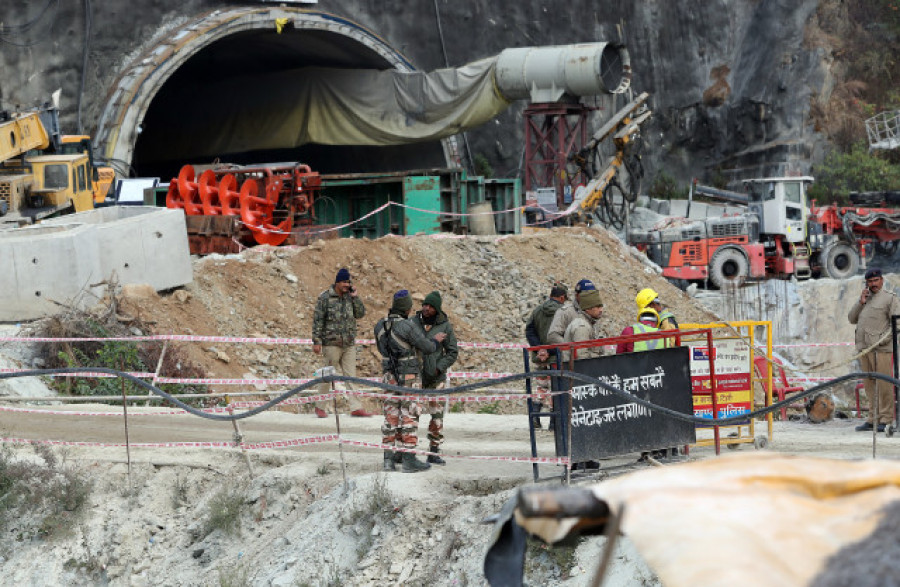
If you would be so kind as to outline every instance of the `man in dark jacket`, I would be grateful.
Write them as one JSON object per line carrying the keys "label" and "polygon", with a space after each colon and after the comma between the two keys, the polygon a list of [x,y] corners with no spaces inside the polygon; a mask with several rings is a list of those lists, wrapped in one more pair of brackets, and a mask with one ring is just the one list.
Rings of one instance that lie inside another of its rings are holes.
{"label": "man in dark jacket", "polygon": [[[551,289],[549,298],[540,304],[533,310],[525,330],[526,338],[530,346],[539,346],[550,344],[548,340],[549,329],[556,313],[568,299],[567,290],[562,284],[557,283]],[[548,377],[535,378],[534,410],[540,413],[549,390],[550,382]],[[532,358],[534,365],[534,370],[546,370],[550,368],[552,359],[547,350],[543,349],[533,353]],[[542,428],[541,420],[536,417],[532,419],[534,428]]]}
{"label": "man in dark jacket", "polygon": [[[446,373],[458,358],[458,346],[455,334],[446,314],[442,310],[442,299],[439,291],[433,291],[425,297],[421,310],[411,320],[418,323],[431,339],[436,339],[439,334],[444,334],[445,336],[435,352],[423,355],[422,385],[424,389],[439,389],[445,387],[447,379]],[[446,461],[438,455],[443,439],[443,429],[444,407],[441,401],[429,401],[426,409],[431,416],[428,431],[431,455],[427,458],[427,463],[445,465]]]}
{"label": "man in dark jacket", "polygon": [[[340,375],[356,377],[356,342],[357,320],[365,316],[365,307],[352,283],[348,268],[342,268],[337,272],[334,285],[319,295],[314,312],[312,333],[313,353],[324,355],[324,366],[333,366]],[[365,417],[373,415],[364,410],[356,396],[348,396],[352,416]],[[321,418],[327,417],[327,413],[317,405],[314,409],[317,416]]]}
{"label": "man in dark jacket", "polygon": [[[379,320],[375,327],[375,336],[378,347],[383,356],[382,365],[384,383],[419,389],[422,364],[419,355],[437,352],[447,335],[441,332],[429,338],[418,322],[407,318],[412,306],[412,300],[407,290],[400,290],[394,296],[388,316]],[[417,432],[421,407],[417,401],[397,398],[385,399],[383,406],[385,420],[382,426],[383,444],[415,450],[418,440]],[[402,452],[402,472],[417,472],[430,469],[430,465],[417,459],[414,453]],[[385,450],[383,470],[388,471],[395,470],[394,450]]]}

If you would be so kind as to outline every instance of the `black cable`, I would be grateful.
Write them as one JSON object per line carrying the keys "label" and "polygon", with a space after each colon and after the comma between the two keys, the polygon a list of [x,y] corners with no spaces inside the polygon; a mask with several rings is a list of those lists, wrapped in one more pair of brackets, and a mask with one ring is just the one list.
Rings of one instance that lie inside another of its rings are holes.
{"label": "black cable", "polygon": [[59,0],[47,0],[47,2],[35,18],[23,24],[15,25],[0,25],[0,35],[8,35],[21,34],[29,30],[38,23],[54,1],[56,1],[58,6]]}
{"label": "black cable", "polygon": [[679,420],[696,424],[724,426],[742,424],[747,420],[785,407],[801,399],[846,381],[868,378],[878,379],[900,387],[900,380],[877,373],[852,373],[840,376],[763,408],[727,418],[705,418],[679,412],[670,408],[658,405],[613,387],[596,378],[583,374],[566,370],[549,370],[535,371],[443,389],[429,390],[399,386],[350,376],[331,375],[312,380],[288,391],[255,408],[238,414],[228,415],[211,414],[186,404],[174,396],[131,374],[107,368],[75,368],[41,369],[10,373],[0,373],[0,380],[17,377],[89,373],[102,373],[121,377],[152,392],[191,414],[211,420],[226,421],[245,419],[260,413],[307,389],[326,383],[345,382],[378,388],[407,395],[447,395],[472,391],[478,389],[525,379],[540,377],[560,377],[595,385],[625,399]]}
{"label": "black cable", "polygon": [[[54,27],[59,15],[59,0],[55,0],[56,3],[56,10],[47,32],[40,35],[36,41],[24,43],[16,43],[3,38],[4,33],[9,36],[16,35],[20,35],[28,31],[35,22],[40,19],[40,16],[27,25],[27,28],[21,29],[13,33],[5,33],[0,29],[0,43],[22,48],[26,48],[35,46],[44,42],[55,38],[54,31]],[[45,8],[41,13],[41,17],[46,11],[46,5]],[[54,0],[49,0],[47,6],[54,1]]]}
{"label": "black cable", "polygon": [[92,12],[90,0],[84,0],[84,7],[85,29],[83,43],[83,51],[81,76],[77,101],[77,119],[76,128],[79,135],[83,134],[82,117],[82,105],[87,71],[89,50],[92,25]]}
{"label": "black cable", "polygon": [[[445,44],[440,15],[438,4],[438,0],[434,0],[434,9],[441,48],[444,60],[444,67],[449,68],[450,66]],[[474,161],[468,139],[467,132],[463,131],[462,135],[465,146],[469,167],[472,173],[476,173]]]}

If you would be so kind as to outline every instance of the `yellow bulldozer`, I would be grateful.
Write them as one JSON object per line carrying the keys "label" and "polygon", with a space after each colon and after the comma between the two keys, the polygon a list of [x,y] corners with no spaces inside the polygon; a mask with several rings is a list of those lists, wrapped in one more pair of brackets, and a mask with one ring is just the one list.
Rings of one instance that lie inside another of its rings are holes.
{"label": "yellow bulldozer", "polygon": [[62,142],[48,132],[47,127],[57,128],[58,115],[55,108],[45,107],[38,110],[22,113],[0,112],[0,224],[24,226],[54,216],[93,209],[95,201],[104,200],[114,177],[104,177],[94,168],[89,138],[75,134]]}

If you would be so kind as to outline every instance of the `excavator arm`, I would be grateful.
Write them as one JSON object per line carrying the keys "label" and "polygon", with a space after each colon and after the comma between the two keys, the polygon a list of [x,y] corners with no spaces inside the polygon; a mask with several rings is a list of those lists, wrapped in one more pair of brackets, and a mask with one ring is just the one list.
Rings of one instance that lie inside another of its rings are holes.
{"label": "excavator arm", "polygon": [[43,150],[50,146],[49,136],[42,123],[38,112],[32,112],[25,114],[11,114],[7,113],[0,113],[0,164],[20,156],[33,149]]}
{"label": "excavator arm", "polygon": [[[614,179],[620,168],[625,167],[629,173],[633,172],[626,163],[626,150],[640,133],[640,127],[653,113],[644,105],[649,96],[645,91],[618,112],[599,129],[595,133],[583,149],[570,157],[570,161],[575,167],[574,172],[583,172],[591,178],[587,185],[579,207],[582,214],[592,213],[601,205],[608,186]],[[610,138],[615,148],[615,154],[608,158],[598,174],[589,163],[596,158],[597,150],[601,143]],[[632,194],[632,198],[638,194]]]}

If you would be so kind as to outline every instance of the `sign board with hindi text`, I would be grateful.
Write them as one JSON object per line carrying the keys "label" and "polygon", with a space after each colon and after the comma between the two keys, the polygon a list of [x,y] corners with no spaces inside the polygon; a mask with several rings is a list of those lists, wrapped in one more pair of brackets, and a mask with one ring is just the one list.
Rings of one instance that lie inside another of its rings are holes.
{"label": "sign board with hindi text", "polygon": [[[751,365],[751,346],[743,339],[717,339],[712,349],[715,374],[717,418],[726,418],[748,413],[752,410]],[[699,417],[712,419],[712,405],[710,367],[710,350],[705,340],[687,342],[690,349],[690,367],[693,396],[694,414]]]}
{"label": "sign board with hindi text", "polygon": [[[600,386],[572,381],[570,396],[571,406],[570,430],[572,437],[570,458],[573,463],[642,451],[680,446],[693,443],[697,440],[693,423],[676,419],[618,395]],[[672,409],[683,414],[690,414],[692,410],[691,382],[689,368],[689,349],[685,347],[671,348],[578,360],[574,362],[574,371],[599,379],[610,386],[657,405]],[[565,454],[561,436],[558,431],[557,453]],[[568,389],[568,380],[562,379],[564,389]]]}

